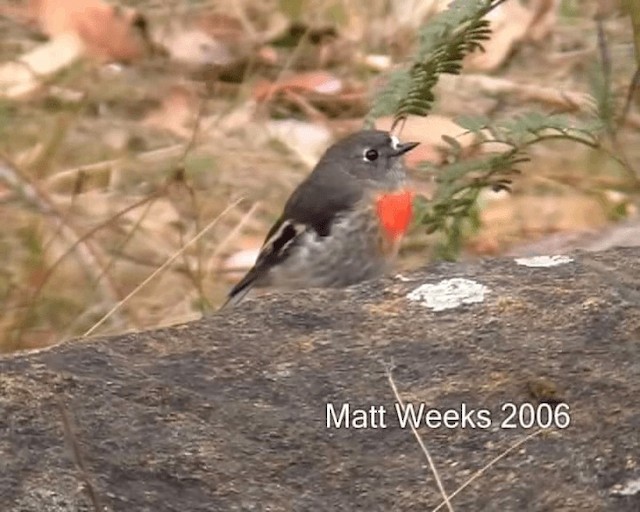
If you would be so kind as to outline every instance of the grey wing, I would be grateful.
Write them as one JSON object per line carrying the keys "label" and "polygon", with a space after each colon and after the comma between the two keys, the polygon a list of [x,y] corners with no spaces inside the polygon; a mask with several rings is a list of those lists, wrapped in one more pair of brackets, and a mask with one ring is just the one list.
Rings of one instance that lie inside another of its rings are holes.
{"label": "grey wing", "polygon": [[270,269],[284,261],[306,230],[314,230],[320,237],[329,236],[332,224],[336,217],[353,206],[362,197],[362,190],[351,176],[343,172],[338,168],[326,167],[320,164],[292,194],[286,204],[282,215],[269,231],[255,264],[239,282],[230,291],[226,302],[221,309],[231,304],[237,304],[256,285],[265,278]]}

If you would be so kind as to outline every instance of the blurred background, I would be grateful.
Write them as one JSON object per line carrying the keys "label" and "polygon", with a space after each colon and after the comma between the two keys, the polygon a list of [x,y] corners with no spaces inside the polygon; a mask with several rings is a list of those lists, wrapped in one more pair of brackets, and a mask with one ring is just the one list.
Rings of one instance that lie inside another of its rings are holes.
{"label": "blurred background", "polygon": [[[230,0],[226,1],[146,0],[105,3],[101,0],[4,0],[0,6],[0,219],[0,352],[44,346],[76,336],[111,333],[168,325],[195,319],[220,304],[230,286],[251,265],[269,227],[279,215],[287,197],[333,140],[360,128],[386,75],[410,60],[419,29],[450,2],[437,0]],[[484,115],[491,119],[507,119],[526,111],[580,115],[592,111],[604,79],[610,83],[612,118],[618,123],[607,152],[562,140],[535,146],[510,192],[488,190],[480,195],[477,221],[465,232],[461,260],[493,255],[554,254],[576,249],[599,250],[618,245],[640,245],[640,225],[637,214],[640,174],[638,170],[640,113],[629,89],[636,67],[632,21],[617,1],[576,0],[509,0],[489,14],[493,33],[484,50],[466,58],[461,76],[441,76],[432,115],[407,119],[400,138],[423,142],[408,158],[414,189],[428,199],[436,188],[433,175],[419,171],[420,162],[444,163],[448,157],[442,135],[453,137],[473,156],[475,140],[455,122],[460,115]],[[399,272],[426,264],[434,259],[433,236],[416,224],[401,254]],[[380,118],[375,126],[389,129],[392,119]]]}

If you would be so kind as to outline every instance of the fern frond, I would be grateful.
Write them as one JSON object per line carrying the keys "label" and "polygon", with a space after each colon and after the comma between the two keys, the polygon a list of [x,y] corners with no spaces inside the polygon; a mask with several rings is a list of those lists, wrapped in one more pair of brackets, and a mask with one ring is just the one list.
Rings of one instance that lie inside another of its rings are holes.
{"label": "fern frond", "polygon": [[459,74],[462,68],[462,60],[468,54],[482,47],[482,42],[488,39],[491,32],[488,20],[484,19],[485,15],[505,0],[454,0],[447,9],[433,18],[419,33],[418,48],[409,68],[392,74],[383,90],[378,94],[375,102],[368,116],[368,120],[387,115],[393,115],[397,120],[410,115],[426,116],[431,109],[434,99],[432,91],[441,73]]}

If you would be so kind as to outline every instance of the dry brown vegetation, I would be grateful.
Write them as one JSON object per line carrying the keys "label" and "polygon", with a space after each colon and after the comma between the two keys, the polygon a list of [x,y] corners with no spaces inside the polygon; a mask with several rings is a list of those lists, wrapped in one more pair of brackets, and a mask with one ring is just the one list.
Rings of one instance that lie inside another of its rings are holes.
{"label": "dry brown vegetation", "polygon": [[[114,9],[96,0],[84,11],[69,7],[83,2],[41,1],[9,3],[0,14],[0,206],[3,223],[0,242],[4,265],[0,275],[0,351],[46,345],[87,333],[111,333],[188,321],[219,304],[237,273],[233,267],[247,265],[286,197],[333,138],[361,127],[372,97],[390,66],[401,65],[410,53],[417,28],[447,2],[426,1],[209,1],[121,2],[132,10]],[[483,114],[498,118],[529,110],[576,112],[590,108],[590,77],[600,73],[596,17],[602,18],[612,70],[612,85],[621,110],[635,67],[631,22],[615,2],[534,0],[523,4],[510,0],[495,16],[495,33],[484,53],[469,58],[462,76],[442,78],[433,116],[408,121],[402,137],[424,142],[415,158],[439,161],[443,158],[440,136],[461,134],[452,118],[461,114]],[[549,234],[581,232],[601,228],[636,213],[638,177],[632,173],[638,156],[640,117],[633,103],[613,148],[630,164],[625,169],[607,156],[566,142],[537,147],[510,195],[487,193],[480,204],[482,227],[468,236],[465,255],[499,254]],[[406,268],[429,261],[432,241],[418,226],[406,245],[401,266]],[[414,171],[415,188],[427,197],[433,192],[433,182]],[[40,70],[37,77],[19,70],[30,67]],[[47,43],[54,49],[43,57],[39,52]]]}

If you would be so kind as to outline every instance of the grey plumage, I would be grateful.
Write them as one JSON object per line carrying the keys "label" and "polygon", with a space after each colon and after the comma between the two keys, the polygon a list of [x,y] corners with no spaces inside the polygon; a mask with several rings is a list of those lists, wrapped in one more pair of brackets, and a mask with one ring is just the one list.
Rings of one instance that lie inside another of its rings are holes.
{"label": "grey plumage", "polygon": [[355,133],[337,142],[327,150],[311,173],[291,194],[279,219],[270,230],[255,264],[240,282],[233,287],[223,307],[238,303],[254,287],[271,286],[283,288],[334,287],[346,286],[377,276],[385,270],[389,256],[381,249],[384,244],[380,236],[374,204],[375,195],[380,192],[397,190],[403,186],[406,175],[401,156],[418,144],[414,143],[401,144],[386,131],[367,130]]}

